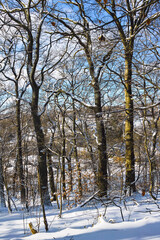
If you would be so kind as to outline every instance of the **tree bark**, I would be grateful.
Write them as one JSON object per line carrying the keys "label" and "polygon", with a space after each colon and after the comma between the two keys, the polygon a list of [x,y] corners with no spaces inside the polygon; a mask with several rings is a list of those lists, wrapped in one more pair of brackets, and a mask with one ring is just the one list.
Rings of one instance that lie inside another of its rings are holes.
{"label": "tree bark", "polygon": [[73,189],[73,183],[72,168],[72,159],[71,161],[72,155],[73,150],[74,152],[74,147],[72,147],[67,157],[66,156],[68,166],[69,176],[69,184],[68,182],[69,187],[69,191],[72,191]]}
{"label": "tree bark", "polygon": [[22,142],[21,125],[21,117],[20,106],[20,102],[18,88],[18,82],[15,83],[16,96],[17,100],[16,101],[16,123],[17,141],[17,160],[18,174],[20,185],[21,199],[21,203],[25,204],[24,203],[26,202],[25,191],[25,180],[23,167],[22,150]]}
{"label": "tree bark", "polygon": [[97,82],[94,87],[95,103],[96,106],[95,113],[96,126],[97,136],[98,155],[99,156],[98,161],[98,166],[97,181],[99,189],[99,195],[102,196],[106,194],[107,194],[107,189],[108,185],[107,180],[107,168],[108,158],[107,154],[106,137],[104,124],[103,120],[103,116],[101,102],[101,96],[100,92],[99,85]]}
{"label": "tree bark", "polygon": [[56,199],[56,189],[55,185],[54,176],[52,165],[52,152],[54,137],[56,126],[54,123],[52,126],[51,134],[52,134],[50,138],[49,145],[49,149],[47,151],[47,163],[48,167],[49,183],[50,184],[51,196],[53,197],[53,201],[57,200]]}
{"label": "tree bark", "polygon": [[98,150],[98,165],[97,182],[99,190],[99,196],[102,196],[107,194],[108,181],[107,180],[107,171],[108,157],[107,153],[106,136],[103,118],[102,106],[101,97],[101,93],[98,79],[95,75],[94,65],[92,60],[88,49],[86,48],[85,47],[85,51],[87,59],[89,66],[90,73],[92,80],[91,84],[94,90],[94,97],[95,103],[94,114],[95,112],[96,129],[97,139],[96,139]]}
{"label": "tree bark", "polygon": [[2,159],[0,156],[0,207],[6,207],[5,201],[4,190],[4,183],[3,168]]}
{"label": "tree bark", "polygon": [[52,195],[54,202],[56,199],[56,195],[55,194],[56,190],[54,182],[54,176],[52,167],[52,163],[51,154],[49,150],[48,149],[47,156],[48,160],[47,164],[48,162],[48,167],[49,181],[51,193],[51,197]]}
{"label": "tree bark", "polygon": [[132,89],[132,52],[133,48],[129,49],[127,49],[125,55],[125,73],[124,77],[125,83],[125,102],[126,112],[125,131],[125,136],[126,152],[125,156],[126,162],[126,176],[125,187],[127,191],[129,187],[129,195],[131,195],[131,192],[135,192],[136,191],[135,184],[135,165],[134,148],[133,129],[133,108]]}
{"label": "tree bark", "polygon": [[65,131],[65,110],[62,114],[62,167],[61,171],[62,181],[63,197],[63,199],[66,199],[66,189],[65,174],[65,166],[66,150],[66,146]]}
{"label": "tree bark", "polygon": [[[155,183],[156,167],[156,161],[155,156],[157,140],[158,130],[158,123],[160,112],[159,110],[157,119],[155,116],[154,108],[152,108],[152,123],[148,125],[153,127],[152,137],[151,141],[148,142],[148,137],[146,124],[147,120],[147,112],[145,108],[144,113],[143,127],[144,131],[144,146],[146,151],[148,163],[149,163],[149,192],[151,196],[154,200],[156,200],[155,196],[153,194]],[[145,98],[144,100],[145,106],[147,106],[147,102],[146,98],[147,94],[146,87],[146,82],[144,79],[144,94]],[[153,98],[154,100],[154,96],[153,94]],[[152,103],[153,105],[153,102]],[[148,121],[149,123],[149,120]],[[150,146],[152,147],[149,147]]]}
{"label": "tree bark", "polygon": [[44,134],[42,128],[42,126],[40,116],[38,113],[38,102],[39,92],[39,88],[37,87],[38,88],[33,88],[32,97],[31,109],[34,125],[36,135],[38,151],[38,178],[40,194],[42,196],[44,205],[50,205],[50,199],[48,191],[47,169],[46,154],[46,150]]}
{"label": "tree bark", "polygon": [[[77,173],[78,181],[78,187],[79,197],[82,197],[82,189],[81,174],[81,169],[79,160],[78,156],[77,147],[77,143],[76,136],[77,138],[76,127],[76,112],[74,99],[72,103],[73,115],[73,149],[74,155],[76,162]],[[72,90],[72,94],[74,94],[74,90]]]}

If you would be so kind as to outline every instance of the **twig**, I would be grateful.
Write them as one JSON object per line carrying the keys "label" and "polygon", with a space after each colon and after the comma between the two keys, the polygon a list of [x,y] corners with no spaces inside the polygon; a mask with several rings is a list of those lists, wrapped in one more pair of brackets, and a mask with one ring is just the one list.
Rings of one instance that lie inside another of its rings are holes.
{"label": "twig", "polygon": [[81,203],[80,207],[84,207],[87,203],[94,199],[98,200],[94,197],[101,191],[99,190],[95,193],[88,199],[82,204]]}

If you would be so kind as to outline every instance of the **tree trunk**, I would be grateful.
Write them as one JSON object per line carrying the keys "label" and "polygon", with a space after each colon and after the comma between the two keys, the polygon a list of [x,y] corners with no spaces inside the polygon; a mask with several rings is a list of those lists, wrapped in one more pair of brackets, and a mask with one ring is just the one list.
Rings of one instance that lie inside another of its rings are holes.
{"label": "tree trunk", "polygon": [[[151,196],[154,200],[156,200],[155,196],[153,194],[155,182],[156,164],[155,156],[157,140],[158,130],[158,126],[159,115],[158,113],[158,118],[156,120],[154,110],[152,107],[152,122],[153,130],[152,137],[151,141],[148,142],[147,130],[146,126],[147,116],[147,112],[145,108],[144,113],[144,118],[143,122],[144,134],[144,145],[146,152],[149,165],[149,192]],[[146,83],[144,79],[144,92],[145,100],[144,98],[145,104],[145,106],[147,106],[146,95]],[[149,145],[151,145],[150,149],[149,146]],[[153,105],[153,102],[152,103]]]}
{"label": "tree trunk", "polygon": [[92,146],[89,140],[88,127],[86,121],[84,121],[84,132],[81,133],[84,135],[87,145],[87,149],[90,155],[91,162],[92,168],[95,178],[95,182],[97,181],[96,177],[97,173],[97,168],[94,154]]}
{"label": "tree trunk", "polygon": [[56,200],[56,196],[55,194],[56,190],[54,182],[54,176],[52,166],[52,164],[51,153],[48,149],[47,154],[48,162],[47,160],[48,166],[49,181],[51,193],[51,197],[52,196],[54,201]]}
{"label": "tree trunk", "polygon": [[150,167],[150,180],[151,184],[150,185],[150,189],[149,191],[152,197],[154,198],[152,192],[156,189],[154,189],[156,182],[157,165],[156,158],[156,149],[158,133],[158,123],[160,114],[160,110],[159,109],[158,116],[156,119],[154,108],[152,108],[152,118],[153,116],[152,123],[153,128],[152,133],[152,137],[151,141],[152,143],[150,153],[150,159],[149,163]]}
{"label": "tree trunk", "polygon": [[149,179],[150,181],[149,192],[151,196],[155,201],[156,199],[153,194],[154,182],[154,177],[155,163],[151,160],[153,160],[150,155],[148,148],[148,146],[147,133],[145,123],[145,118],[143,122],[144,130],[144,138],[145,136],[144,144],[147,156],[147,157],[149,164]]}
{"label": "tree trunk", "polygon": [[16,122],[17,140],[17,160],[18,174],[20,185],[21,199],[21,203],[23,203],[24,204],[26,200],[25,197],[25,180],[23,168],[22,150],[22,140],[21,131],[21,127],[20,104],[20,99],[18,99],[19,95],[18,90],[18,81],[15,86],[17,102],[16,100]]}
{"label": "tree trunk", "polygon": [[[51,152],[48,148],[47,155],[47,159],[48,159],[47,163],[48,167],[49,181],[51,193],[51,197],[52,195],[54,202],[56,199],[56,189],[54,181],[54,175],[52,165],[52,160],[51,156],[52,156]],[[54,133],[53,131],[50,139],[49,148],[52,150],[54,138],[55,127],[54,129]]]}
{"label": "tree trunk", "polygon": [[16,187],[17,183],[16,185],[17,171],[17,157],[15,161],[15,166],[13,170],[13,175],[12,186],[13,186],[12,190],[13,192],[12,191],[13,197],[15,197],[16,191]]}
{"label": "tree trunk", "polygon": [[4,183],[3,168],[2,159],[0,156],[0,207],[6,207],[4,193]]}
{"label": "tree trunk", "polygon": [[65,131],[65,112],[63,112],[62,115],[62,167],[61,171],[62,181],[63,197],[63,199],[66,199],[66,190],[65,175],[65,160],[66,152],[65,147],[66,149],[65,144],[66,146]]}
{"label": "tree trunk", "polygon": [[44,134],[42,128],[42,126],[40,116],[38,113],[38,101],[39,91],[38,87],[34,89],[33,88],[32,97],[31,110],[33,119],[36,136],[37,141],[38,153],[38,179],[40,194],[41,195],[43,199],[42,200],[45,206],[46,205],[50,205],[50,199],[48,191],[47,171],[46,154],[46,150]]}
{"label": "tree trunk", "polygon": [[125,96],[126,112],[125,131],[125,136],[126,152],[125,156],[126,160],[126,181],[125,183],[126,191],[129,190],[129,195],[131,195],[131,192],[135,192],[136,191],[135,184],[135,165],[134,148],[133,129],[133,108],[132,89],[132,49],[131,49],[128,51],[130,52],[125,54],[125,76],[124,74],[125,82]]}
{"label": "tree trunk", "polygon": [[24,143],[25,150],[27,155],[26,154],[25,165],[25,174],[26,172],[25,177],[25,182],[27,183],[26,186],[26,190],[25,188],[26,192],[26,207],[28,210],[29,204],[29,178],[28,163],[28,149],[27,142]]}
{"label": "tree trunk", "polygon": [[92,80],[91,85],[93,87],[94,91],[95,108],[94,109],[96,125],[96,129],[97,139],[96,139],[98,150],[98,165],[97,182],[99,190],[99,196],[102,196],[107,194],[108,181],[107,180],[107,169],[108,159],[106,141],[106,136],[103,118],[102,108],[101,97],[101,92],[99,84],[98,77],[95,77],[94,63],[93,62],[90,54],[89,49],[85,48],[85,51],[87,59],[89,65],[90,75]]}
{"label": "tree trunk", "polygon": [[95,111],[96,126],[97,136],[98,155],[99,156],[98,161],[98,168],[97,181],[100,192],[99,195],[102,196],[106,194],[107,194],[107,166],[108,160],[106,142],[106,137],[104,124],[103,120],[103,116],[101,102],[101,94],[100,92],[98,80],[95,83],[94,89],[95,103],[96,106]]}
{"label": "tree trunk", "polygon": [[[76,161],[76,165],[78,178],[78,187],[79,197],[82,197],[82,189],[81,174],[81,170],[80,163],[78,157],[77,147],[77,143],[76,136],[77,138],[76,127],[76,119],[75,104],[74,99],[72,104],[73,109],[72,107],[73,111],[73,140],[74,156]],[[74,94],[74,91],[71,92]]]}
{"label": "tree trunk", "polygon": [[67,158],[68,167],[69,175],[69,184],[68,182],[69,186],[69,191],[72,191],[73,189],[73,183],[72,168],[72,162],[71,159],[73,150],[74,152],[74,147],[71,148],[73,149],[71,149],[69,154]]}

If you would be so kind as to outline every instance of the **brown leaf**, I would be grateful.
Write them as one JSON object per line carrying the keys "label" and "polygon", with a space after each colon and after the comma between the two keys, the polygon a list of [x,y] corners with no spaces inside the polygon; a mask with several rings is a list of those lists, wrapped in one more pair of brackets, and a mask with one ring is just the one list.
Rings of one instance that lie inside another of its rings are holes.
{"label": "brown leaf", "polygon": [[142,192],[142,196],[145,196],[145,190],[143,188]]}
{"label": "brown leaf", "polygon": [[56,25],[55,22],[51,22],[52,26],[55,26]]}
{"label": "brown leaf", "polygon": [[99,20],[100,25],[101,24],[101,20]]}
{"label": "brown leaf", "polygon": [[107,4],[107,1],[109,0],[104,0],[104,4]]}

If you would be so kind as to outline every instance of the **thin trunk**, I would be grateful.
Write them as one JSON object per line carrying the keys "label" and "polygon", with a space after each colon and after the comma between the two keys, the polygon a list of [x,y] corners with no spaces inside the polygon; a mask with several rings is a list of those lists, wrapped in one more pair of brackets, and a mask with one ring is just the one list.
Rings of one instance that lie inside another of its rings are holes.
{"label": "thin trunk", "polygon": [[13,172],[14,172],[13,175],[13,185],[12,183],[13,187],[12,189],[13,193],[13,197],[15,197],[16,189],[16,185],[17,171],[17,160],[16,158],[15,166]]}
{"label": "thin trunk", "polygon": [[97,172],[97,168],[94,155],[93,149],[91,143],[90,143],[88,135],[89,135],[88,132],[88,127],[86,121],[84,123],[84,132],[82,133],[84,136],[87,143],[87,149],[90,155],[90,156],[92,167],[93,172],[95,177],[95,181],[96,181],[96,177],[97,173],[95,172]]}
{"label": "thin trunk", "polygon": [[[74,156],[76,161],[76,165],[78,177],[78,185],[79,197],[82,197],[82,189],[81,174],[81,169],[79,160],[78,156],[77,147],[77,143],[76,136],[77,138],[76,127],[76,117],[75,106],[74,99],[72,104],[73,110],[73,142],[74,152]],[[74,92],[73,93],[74,95]]]}
{"label": "thin trunk", "polygon": [[62,177],[62,172],[61,170],[60,177],[60,211],[59,216],[61,219],[62,215],[62,202],[63,204],[62,197],[62,191],[63,191],[62,187],[62,183],[63,175]]}
{"label": "thin trunk", "polygon": [[133,48],[128,50],[126,51],[128,51],[125,56],[125,76],[124,74],[125,82],[125,96],[126,112],[125,131],[125,136],[126,152],[125,156],[126,160],[126,179],[125,186],[126,190],[129,190],[129,195],[131,195],[131,193],[136,191],[135,184],[135,165],[134,148],[133,129],[133,107],[132,88],[132,52]]}
{"label": "thin trunk", "polygon": [[97,142],[99,159],[98,160],[98,168],[97,181],[100,192],[99,193],[100,196],[107,194],[107,189],[108,185],[107,180],[107,166],[108,160],[106,142],[106,137],[104,124],[103,120],[103,116],[101,102],[101,95],[98,80],[96,79],[94,88],[95,102],[96,107],[95,110],[96,127],[97,135]]}
{"label": "thin trunk", "polygon": [[4,183],[6,190],[7,202],[8,208],[8,212],[11,213],[12,213],[12,211],[11,204],[9,191],[7,181],[5,176]]}
{"label": "thin trunk", "polygon": [[0,207],[6,207],[5,201],[4,190],[4,183],[3,168],[2,159],[0,156]]}
{"label": "thin trunk", "polygon": [[[47,163],[48,167],[49,181],[51,193],[51,197],[52,195],[54,202],[56,199],[56,190],[54,180],[54,175],[52,165],[52,159],[51,157],[52,155],[50,150],[48,150],[47,153],[47,159],[48,159]],[[51,149],[52,149],[54,137],[54,133],[53,132],[50,140],[49,147]]]}
{"label": "thin trunk", "polygon": [[[57,170],[57,176],[55,177],[57,177],[56,181],[57,191],[57,196],[56,201],[57,199],[57,205],[58,209],[60,209],[59,200],[59,194],[60,190],[58,189],[60,189],[59,184],[59,178],[60,164],[61,166],[60,161],[60,154],[58,158],[59,162]],[[58,191],[59,191],[59,192],[58,193]]]}
{"label": "thin trunk", "polygon": [[150,178],[151,180],[152,186],[150,186],[150,193],[152,197],[152,191],[154,191],[154,190],[156,179],[157,166],[155,157],[156,149],[157,140],[158,132],[158,123],[160,114],[160,110],[159,109],[158,116],[156,119],[154,110],[152,107],[152,118],[153,116],[152,123],[153,128],[152,133],[152,142],[151,140],[152,144],[150,154],[150,168],[151,174]]}
{"label": "thin trunk", "polygon": [[[28,157],[27,155],[25,165],[25,169],[26,175],[25,180],[27,184],[26,185],[26,207],[28,210],[29,204],[29,180],[28,175],[29,177],[28,164]],[[26,145],[26,150],[27,148],[27,143]]]}
{"label": "thin trunk", "polygon": [[21,203],[23,203],[24,204],[26,200],[25,197],[25,180],[23,167],[22,150],[22,140],[21,131],[21,127],[20,104],[20,99],[18,99],[19,92],[18,91],[18,81],[15,86],[17,102],[16,100],[16,122],[17,140],[17,160],[18,174],[20,185],[21,199]]}
{"label": "thin trunk", "polygon": [[[153,194],[154,187],[155,183],[155,173],[156,169],[155,158],[155,152],[157,140],[158,128],[157,122],[159,118],[159,114],[157,120],[155,118],[154,111],[152,107],[153,126],[155,128],[153,129],[154,133],[152,135],[152,139],[151,144],[152,142],[152,147],[149,152],[147,130],[146,126],[147,116],[147,113],[145,109],[144,112],[144,118],[143,122],[144,136],[144,145],[146,152],[149,165],[149,180],[150,184],[149,188],[149,192],[151,196],[155,201],[156,199]],[[144,79],[144,97],[145,106],[147,106],[146,93],[146,83]]]}
{"label": "thin trunk", "polygon": [[150,154],[148,148],[147,133],[145,123],[145,119],[143,122],[144,129],[144,133],[145,139],[144,144],[147,156],[147,157],[149,164],[149,177],[150,183],[149,192],[151,196],[155,201],[156,199],[153,195],[153,185],[154,187],[153,175],[154,165],[152,160],[150,156]]}
{"label": "thin trunk", "polygon": [[60,219],[62,215],[62,201],[63,203],[62,198],[62,190],[63,192],[62,187],[62,172],[61,159],[61,155],[59,155],[59,159],[58,157],[59,163],[57,171],[57,183],[59,183],[59,195],[60,205],[57,197],[57,204],[59,211],[60,209],[59,215]]}
{"label": "thin trunk", "polygon": [[54,182],[54,176],[52,166],[51,152],[48,150],[47,154],[48,162],[47,160],[48,166],[49,181],[51,193],[51,197],[52,195],[54,202],[56,199],[56,193],[55,195],[56,190]]}
{"label": "thin trunk", "polygon": [[72,154],[74,150],[73,146],[67,158],[68,166],[69,175],[70,179],[69,177],[69,184],[68,182],[69,186],[69,191],[72,191],[73,189],[73,183],[72,168],[72,164],[71,160]]}
{"label": "thin trunk", "polygon": [[65,112],[63,112],[62,115],[62,163],[61,176],[62,180],[61,178],[62,183],[63,195],[63,199],[66,199],[66,190],[65,175],[65,166],[66,150],[65,151],[66,146],[65,148],[66,143],[65,134]]}

